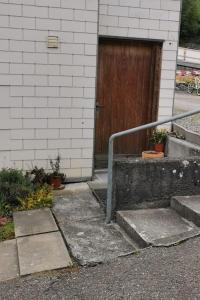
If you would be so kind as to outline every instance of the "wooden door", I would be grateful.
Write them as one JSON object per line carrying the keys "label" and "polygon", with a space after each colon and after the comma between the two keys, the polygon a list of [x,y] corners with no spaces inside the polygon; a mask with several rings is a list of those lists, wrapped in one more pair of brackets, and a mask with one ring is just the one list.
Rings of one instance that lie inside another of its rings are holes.
{"label": "wooden door", "polygon": [[[157,119],[160,73],[161,51],[161,44],[149,42],[122,40],[108,39],[101,39],[99,45],[98,77],[97,86],[96,121],[96,132],[95,153],[97,157],[107,154],[108,148],[108,141],[111,134],[117,132],[148,123]],[[114,150],[116,154],[120,154],[137,155],[147,148],[148,139],[147,138],[147,131],[142,132],[117,139],[115,143]]]}

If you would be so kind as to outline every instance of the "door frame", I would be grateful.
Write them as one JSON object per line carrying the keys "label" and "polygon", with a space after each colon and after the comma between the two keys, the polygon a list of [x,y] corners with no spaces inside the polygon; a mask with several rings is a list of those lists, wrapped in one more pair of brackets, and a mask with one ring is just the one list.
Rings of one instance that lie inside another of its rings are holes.
{"label": "door frame", "polygon": [[[155,69],[155,77],[157,77],[157,81],[156,79],[155,81],[154,90],[155,97],[154,98],[153,105],[156,117],[158,119],[159,102],[160,98],[160,88],[161,78],[162,62],[163,46],[164,40],[162,39],[150,39],[127,37],[100,35],[98,37],[97,49],[96,66],[96,70],[95,91],[95,98],[94,117],[94,121],[93,142],[93,151],[92,172],[92,178],[94,177],[95,167],[95,155],[96,135],[96,128],[97,124],[96,119],[97,121],[96,115],[97,95],[98,82],[99,62],[99,45],[101,40],[129,41],[133,41],[137,42],[138,41],[146,43],[150,42],[155,44],[160,45],[160,52],[159,59],[156,64]],[[154,111],[152,110],[151,114]]]}

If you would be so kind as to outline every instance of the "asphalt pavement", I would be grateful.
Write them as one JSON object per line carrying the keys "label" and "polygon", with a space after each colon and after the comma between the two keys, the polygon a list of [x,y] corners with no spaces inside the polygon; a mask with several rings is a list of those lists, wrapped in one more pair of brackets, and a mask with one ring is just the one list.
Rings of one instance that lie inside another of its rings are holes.
{"label": "asphalt pavement", "polygon": [[189,111],[191,110],[200,108],[200,96],[197,96],[195,93],[191,94],[180,92],[176,92],[175,95],[174,107],[175,111],[181,112],[182,111]]}
{"label": "asphalt pavement", "polygon": [[16,299],[21,300],[25,299],[32,300],[70,299],[93,300],[99,299],[104,300],[110,299],[115,300],[121,299],[132,300],[149,300],[153,299],[166,300],[178,299],[183,300],[190,300],[200,299],[200,237],[188,241],[179,245],[168,248],[156,248],[146,249],[137,254],[121,258],[109,263],[86,268],[80,267],[76,267],[70,270],[55,271],[48,273],[42,273],[37,275],[24,277],[6,282],[0,284],[0,300],[9,300]]}

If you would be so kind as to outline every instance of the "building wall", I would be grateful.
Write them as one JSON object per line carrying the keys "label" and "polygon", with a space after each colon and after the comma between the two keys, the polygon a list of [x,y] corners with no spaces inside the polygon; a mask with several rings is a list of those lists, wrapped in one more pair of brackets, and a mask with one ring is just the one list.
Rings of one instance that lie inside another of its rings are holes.
{"label": "building wall", "polygon": [[155,40],[163,40],[162,64],[160,92],[159,111],[159,119],[161,119],[172,115],[174,92],[174,85],[176,65],[177,50],[179,37],[179,32],[181,0],[100,0],[99,34],[101,35],[132,38]]}
{"label": "building wall", "polygon": [[[0,7],[0,167],[14,167],[29,169],[34,165],[49,168],[48,158],[55,158],[59,152],[62,160],[61,165],[69,177],[87,177],[92,175],[92,161],[95,93],[96,61],[98,8],[98,0],[0,0]],[[47,48],[47,38],[50,35],[58,36],[60,46],[56,49]]]}
{"label": "building wall", "polygon": [[[30,169],[35,165],[49,169],[49,158],[55,158],[60,152],[62,170],[71,178],[83,178],[92,176],[94,124],[95,89],[98,30],[100,35],[148,39],[164,39],[160,99],[159,118],[171,115],[172,111],[179,23],[180,0],[20,0],[0,0],[0,160],[0,167],[14,167],[26,169]],[[47,48],[47,36],[58,36],[60,46],[56,49]],[[98,28],[98,10],[100,14],[100,23]]]}

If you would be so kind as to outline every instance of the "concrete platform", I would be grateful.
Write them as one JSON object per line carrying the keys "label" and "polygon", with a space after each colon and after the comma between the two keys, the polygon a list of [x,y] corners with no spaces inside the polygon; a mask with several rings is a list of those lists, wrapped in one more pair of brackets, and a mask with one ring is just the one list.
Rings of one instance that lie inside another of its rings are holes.
{"label": "concrete platform", "polygon": [[136,240],[141,247],[146,247],[150,245],[159,246],[167,246],[175,244],[185,240],[191,237],[196,236],[200,234],[200,229],[193,224],[179,216],[175,211],[169,208],[161,208],[159,209],[146,209],[131,211],[121,211],[117,212],[117,221],[119,225],[123,227],[125,231],[129,234],[129,236]]}
{"label": "concrete platform", "polygon": [[200,227],[200,195],[198,196],[181,196],[173,197],[171,201],[171,207],[175,210],[183,217],[190,221],[191,221],[199,227]]}
{"label": "concrete platform", "polygon": [[61,236],[60,232],[51,232],[51,233],[22,237],[17,238],[17,242],[18,250],[19,261],[20,275],[25,275],[34,273],[44,271],[62,268],[68,267],[72,266],[72,262],[67,249]]}
{"label": "concrete platform", "polygon": [[61,230],[70,249],[72,254],[81,265],[92,265],[112,260],[120,256],[126,255],[136,250],[132,244],[122,234],[115,225],[105,225],[105,215],[99,204],[95,198],[87,184],[72,184],[68,186],[68,191],[62,197],[57,197],[53,210],[55,216],[59,224]]}
{"label": "concrete platform", "polygon": [[[17,251],[16,240],[9,240],[0,243],[0,281],[3,281],[15,278],[19,276],[19,271],[18,260]],[[1,299],[1,295],[0,297]]]}
{"label": "concrete platform", "polygon": [[113,225],[106,225],[105,220],[100,217],[87,220],[82,220],[70,222],[65,222],[60,224],[61,229],[73,255],[78,261],[82,266],[89,265],[94,265],[99,263],[106,262],[110,261],[118,257],[126,255],[136,250],[124,237],[118,229]]}
{"label": "concrete platform", "polygon": [[15,236],[18,237],[43,233],[49,232],[58,231],[58,228],[56,224],[50,209],[48,208],[42,208],[44,209],[40,209],[25,211],[14,212],[13,216],[14,220],[15,228]]}

